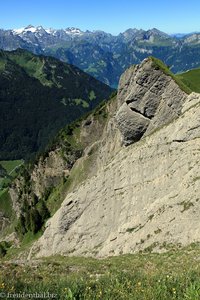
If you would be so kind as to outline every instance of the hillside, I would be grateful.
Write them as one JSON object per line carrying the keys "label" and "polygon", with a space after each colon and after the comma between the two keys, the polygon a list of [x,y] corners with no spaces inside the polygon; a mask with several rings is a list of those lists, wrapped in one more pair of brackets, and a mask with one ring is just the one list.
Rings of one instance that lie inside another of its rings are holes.
{"label": "hillside", "polygon": [[19,49],[11,52],[0,51],[0,102],[1,106],[0,115],[0,160],[29,159],[39,151],[43,150],[49,141],[60,129],[94,108],[103,100],[108,98],[112,91],[110,87],[100,82],[73,66],[61,62],[55,58],[43,56],[37,56],[27,51]]}
{"label": "hillside", "polygon": [[[35,243],[31,251],[24,254],[30,258],[36,256],[49,256],[58,254],[102,257],[142,251],[152,251],[161,252],[177,246],[186,246],[194,242],[199,242],[198,220],[199,160],[199,94],[192,93],[183,83],[174,76],[162,62],[151,57],[139,64],[130,68],[121,76],[118,95],[100,106],[87,116],[62,129],[44,154],[40,156],[35,164],[24,168],[9,190],[10,200],[13,204],[12,218],[14,217],[15,230],[22,242],[42,234],[41,238]],[[5,224],[14,223],[7,213]],[[7,232],[12,232],[14,226],[7,226]],[[5,230],[2,226],[1,236],[5,236]]]}
{"label": "hillside", "polygon": [[0,161],[0,190],[8,186],[17,175],[18,169],[19,171],[20,166],[22,166],[24,162],[21,160],[15,160],[13,161]]}
{"label": "hillside", "polygon": [[[86,116],[63,128],[55,137],[44,153],[32,164],[24,166],[10,188],[0,192],[0,255],[2,269],[0,273],[0,292],[5,296],[9,291],[35,293],[40,287],[40,293],[54,293],[58,299],[121,299],[190,300],[199,299],[199,252],[200,239],[199,230],[199,194],[200,184],[199,161],[200,94],[194,93],[172,74],[162,62],[150,56],[140,64],[129,68],[121,77],[117,96],[101,104]],[[3,162],[4,172],[8,172],[13,165]]]}
{"label": "hillside", "polygon": [[[199,112],[200,95],[192,93],[188,96],[170,75],[165,73],[158,62],[151,58],[143,61],[141,65],[128,69],[121,78],[117,99],[117,107],[113,108],[113,117],[109,117],[99,141],[92,144],[81,159],[74,164],[69,177],[72,181],[71,188],[60,208],[48,222],[44,233],[32,249],[30,256],[46,256],[58,254],[103,257],[143,251],[162,252],[174,247],[200,242],[198,213],[199,209],[198,192],[200,187],[199,176]],[[79,172],[84,174],[79,180],[73,175]],[[86,154],[93,149],[91,158]]]}
{"label": "hillside", "polygon": [[200,93],[200,70],[198,67],[197,69],[187,70],[189,71],[179,74],[178,74],[175,76],[179,79],[192,90],[195,92]]}
{"label": "hillside", "polygon": [[6,171],[0,164],[0,176],[1,178],[5,176],[6,175]]}
{"label": "hillside", "polygon": [[130,28],[116,36],[107,33],[100,30],[94,31],[83,31],[77,28],[55,29],[45,29],[41,26],[35,27],[30,25],[22,29],[6,30],[0,30],[0,48],[6,50],[13,50],[19,48],[26,49],[36,54],[50,55],[55,57],[62,61],[75,65],[84,71],[101,81],[115,88],[117,87],[121,75],[127,68],[133,64],[137,64],[150,55],[158,58],[164,61],[166,65],[170,66],[173,73],[182,72],[200,66],[199,51],[199,47],[200,33],[193,33],[180,36],[182,37],[171,36],[155,28],[147,30]]}
{"label": "hillside", "polygon": [[22,291],[28,294],[36,294],[38,299],[44,299],[44,294],[47,298],[54,297],[59,300],[69,299],[106,300],[139,300],[143,299],[148,300],[199,300],[200,293],[199,288],[199,283],[200,267],[198,262],[200,253],[199,245],[194,244],[183,249],[173,249],[166,253],[159,254],[151,253],[124,255],[102,259],[57,256],[41,259],[28,261],[26,260],[1,260],[0,279],[1,285],[0,289],[1,295],[22,294]]}

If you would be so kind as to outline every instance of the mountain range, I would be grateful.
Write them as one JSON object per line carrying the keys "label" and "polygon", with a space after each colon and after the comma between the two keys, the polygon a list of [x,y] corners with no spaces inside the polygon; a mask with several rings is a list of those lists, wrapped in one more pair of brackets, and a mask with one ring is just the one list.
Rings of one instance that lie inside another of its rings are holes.
{"label": "mountain range", "polygon": [[110,34],[102,31],[83,31],[77,28],[55,29],[45,29],[41,26],[35,27],[31,25],[20,29],[8,30],[0,29],[0,48],[6,50],[14,50],[18,48],[26,49],[36,54],[50,55],[76,66],[103,82],[113,87],[117,87],[120,75],[131,65],[139,63],[146,57],[151,55],[164,61],[171,69],[175,73],[185,71],[189,69],[199,67],[200,63],[199,53],[200,49],[200,33],[169,35],[154,28],[149,30],[135,29],[129,29],[122,33],[116,36]]}

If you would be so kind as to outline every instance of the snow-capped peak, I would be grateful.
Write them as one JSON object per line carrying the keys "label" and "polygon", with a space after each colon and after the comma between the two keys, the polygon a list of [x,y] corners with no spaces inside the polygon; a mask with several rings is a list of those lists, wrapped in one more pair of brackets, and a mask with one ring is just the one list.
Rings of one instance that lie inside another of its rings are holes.
{"label": "snow-capped peak", "polygon": [[54,29],[50,28],[44,30],[47,32],[45,33],[52,34],[56,31]]}
{"label": "snow-capped peak", "polygon": [[[61,30],[56,30],[51,28],[45,29],[41,26],[37,26],[37,27],[30,25],[29,26],[17,29],[15,29],[11,32],[16,35],[21,35],[21,36],[29,32],[31,32],[35,34],[39,33],[40,35],[45,32],[49,34],[54,35],[58,32],[56,31],[60,31]],[[79,29],[74,27],[69,27],[62,31],[66,33],[64,34],[71,35],[80,35],[84,33]]]}
{"label": "snow-capped peak", "polygon": [[72,27],[69,27],[65,29],[65,33],[70,34],[74,34],[79,35],[83,33],[80,29]]}
{"label": "snow-capped peak", "polygon": [[26,29],[24,28],[20,28],[18,29],[13,29],[13,33],[16,34],[20,34]]}
{"label": "snow-capped peak", "polygon": [[13,31],[14,34],[19,35],[24,34],[28,32],[30,32],[35,33],[39,31],[44,30],[42,26],[34,27],[36,26],[30,25],[28,26],[23,28],[15,29]]}

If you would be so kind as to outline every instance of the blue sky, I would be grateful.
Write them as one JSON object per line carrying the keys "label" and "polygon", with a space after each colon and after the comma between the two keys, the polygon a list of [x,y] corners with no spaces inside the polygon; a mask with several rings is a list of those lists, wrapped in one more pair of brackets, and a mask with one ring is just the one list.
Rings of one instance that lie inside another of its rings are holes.
{"label": "blue sky", "polygon": [[1,14],[0,21],[0,28],[19,28],[31,24],[36,26],[41,25],[46,28],[56,28],[77,27],[83,30],[95,30],[100,29],[113,34],[117,34],[124,31],[129,28],[148,29],[155,27],[168,33],[185,33],[195,31],[200,31],[200,20],[199,16],[200,10],[200,0],[181,1],[179,0],[150,0],[92,0],[42,0],[0,0],[0,7]]}

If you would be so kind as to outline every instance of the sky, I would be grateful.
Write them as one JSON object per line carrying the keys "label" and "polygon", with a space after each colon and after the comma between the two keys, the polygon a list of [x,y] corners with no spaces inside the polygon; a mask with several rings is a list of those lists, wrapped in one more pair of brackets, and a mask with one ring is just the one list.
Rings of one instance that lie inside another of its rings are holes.
{"label": "sky", "polygon": [[187,33],[196,31],[200,31],[200,20],[199,16],[200,10],[200,0],[194,0],[187,1],[181,0],[127,0],[53,0],[0,0],[0,28],[7,29],[14,29],[24,27],[30,24],[36,26],[42,25],[45,28],[59,28],[76,27],[82,30],[102,30],[116,35],[124,31],[129,28],[146,29],[156,28],[167,33]]}

